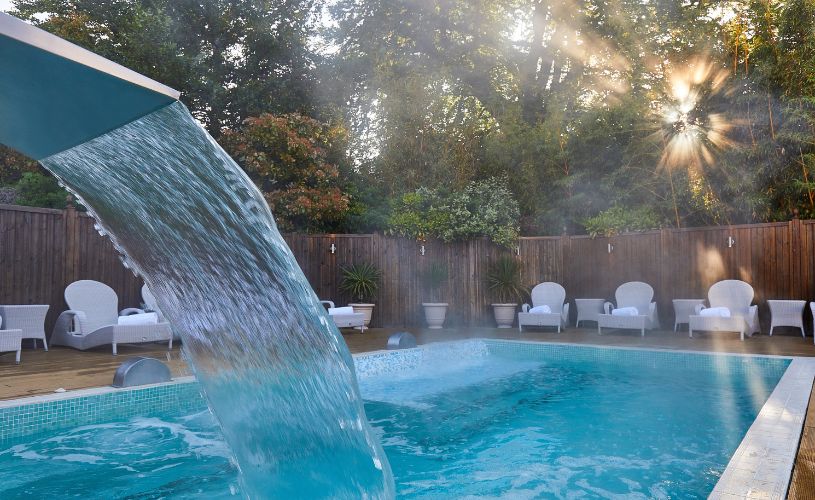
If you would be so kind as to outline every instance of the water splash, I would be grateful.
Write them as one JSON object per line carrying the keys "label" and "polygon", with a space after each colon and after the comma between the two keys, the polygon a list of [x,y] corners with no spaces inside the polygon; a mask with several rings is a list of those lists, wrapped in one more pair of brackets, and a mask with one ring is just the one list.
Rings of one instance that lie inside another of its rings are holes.
{"label": "water splash", "polygon": [[185,354],[191,363],[242,473],[243,491],[250,497],[296,497],[389,498],[395,495],[389,464],[365,417],[350,354],[335,326],[328,318],[279,233],[263,197],[238,166],[194,120],[181,103],[174,103],[99,137],[42,161],[77,197],[126,257],[131,270],[143,277],[183,341]]}

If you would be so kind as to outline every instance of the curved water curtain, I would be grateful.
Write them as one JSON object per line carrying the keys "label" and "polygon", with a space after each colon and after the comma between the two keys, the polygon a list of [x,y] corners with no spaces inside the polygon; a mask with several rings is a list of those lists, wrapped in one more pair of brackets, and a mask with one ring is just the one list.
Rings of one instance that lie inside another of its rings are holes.
{"label": "curved water curtain", "polygon": [[340,334],[328,318],[276,228],[273,217],[260,192],[237,165],[197,123],[177,99],[178,93],[0,12],[0,142],[40,160],[85,205],[120,252],[126,265],[143,277],[184,344],[184,350],[239,465],[246,497],[289,497],[390,498],[395,494],[388,461],[367,423],[354,372],[353,361]]}

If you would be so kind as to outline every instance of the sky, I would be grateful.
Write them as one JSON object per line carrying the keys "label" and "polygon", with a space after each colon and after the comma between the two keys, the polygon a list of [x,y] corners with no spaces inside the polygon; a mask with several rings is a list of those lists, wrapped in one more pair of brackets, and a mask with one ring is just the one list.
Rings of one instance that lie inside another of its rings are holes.
{"label": "sky", "polygon": [[11,7],[11,0],[0,0],[0,11],[6,11],[10,9]]}

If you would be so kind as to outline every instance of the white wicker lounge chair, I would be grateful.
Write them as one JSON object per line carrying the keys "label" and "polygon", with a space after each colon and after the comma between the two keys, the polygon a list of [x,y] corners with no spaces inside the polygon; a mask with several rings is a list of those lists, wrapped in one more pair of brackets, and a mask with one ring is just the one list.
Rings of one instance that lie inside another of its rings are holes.
{"label": "white wicker lounge chair", "polygon": [[32,339],[35,349],[37,346],[37,340],[41,340],[46,351],[48,351],[48,347],[45,332],[45,321],[49,306],[47,305],[4,305],[0,307],[0,318],[2,318],[2,323],[6,329],[18,329],[22,330],[22,339]]}
{"label": "white wicker lounge chair", "polygon": [[146,284],[142,286],[141,291],[142,301],[145,308],[144,309],[132,307],[124,309],[118,313],[122,316],[136,314],[142,314],[146,312],[156,312],[160,322],[165,321],[163,314],[158,307],[155,297]]}
{"label": "white wicker lounge chair", "polygon": [[[0,329],[0,352],[16,352],[15,363],[20,364],[22,337],[22,329],[8,329],[6,330]],[[3,328],[3,320],[0,316],[0,328]]]}
{"label": "white wicker lounge chair", "polygon": [[168,342],[168,348],[172,349],[172,334],[169,324],[165,322],[143,325],[119,325],[117,310],[118,301],[115,291],[104,283],[88,280],[82,280],[70,284],[65,291],[65,300],[70,308],[59,316],[51,338],[51,345],[63,345],[83,350],[102,345],[112,344],[112,353],[117,355],[117,344],[155,342],[164,341]]}
{"label": "white wicker lounge chair", "polygon": [[635,307],[639,314],[628,316],[617,316],[612,314],[615,305],[607,301],[604,306],[605,313],[598,316],[598,333],[602,335],[602,328],[627,329],[641,330],[641,336],[645,336],[645,331],[659,327],[656,304],[653,300],[654,292],[651,286],[643,282],[628,282],[619,286],[615,292],[616,308],[624,308]]}
{"label": "white wicker lounge chair", "polygon": [[518,321],[519,331],[522,331],[523,326],[549,326],[557,328],[558,334],[561,330],[561,327],[565,328],[568,324],[569,304],[565,302],[566,293],[564,288],[560,284],[552,282],[545,282],[537,285],[531,290],[532,307],[544,306],[548,306],[552,313],[539,313],[537,314],[529,313],[530,305],[525,303],[522,307],[522,312],[518,313]]}
{"label": "white wicker lounge chair", "polygon": [[[127,308],[120,311],[119,315],[123,316],[135,314],[142,314],[148,312],[154,312],[158,317],[158,322],[166,322],[166,319],[158,306],[157,301],[155,297],[146,284],[141,287],[141,293],[144,309],[138,308]],[[180,341],[181,339],[177,332],[173,331],[173,341],[176,342]]]}
{"label": "white wicker lounge chair", "polygon": [[693,331],[722,331],[739,332],[742,341],[745,335],[751,336],[760,330],[758,315],[758,307],[752,304],[754,293],[752,286],[741,280],[723,280],[711,286],[708,293],[708,301],[711,307],[726,307],[730,312],[730,317],[704,316],[700,315],[705,306],[697,306],[697,314],[689,316],[689,336],[693,337]]}
{"label": "white wicker lounge chair", "polygon": [[778,326],[786,326],[798,328],[804,338],[806,337],[803,322],[803,312],[806,305],[806,300],[768,300],[767,302],[770,309],[771,317],[771,323],[769,336],[772,336],[774,328]]}
{"label": "white wicker lounge chair", "polygon": [[338,328],[358,328],[361,334],[365,332],[365,314],[361,313],[339,314],[333,314],[331,310],[336,308],[332,301],[319,301],[324,305],[328,306],[328,311],[330,316],[333,320]]}

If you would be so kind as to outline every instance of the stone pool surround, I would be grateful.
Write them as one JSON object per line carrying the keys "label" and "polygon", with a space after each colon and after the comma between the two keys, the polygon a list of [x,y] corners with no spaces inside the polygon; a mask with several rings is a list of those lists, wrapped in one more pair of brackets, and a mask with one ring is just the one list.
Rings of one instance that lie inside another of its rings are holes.
{"label": "stone pool surround", "polygon": [[[374,376],[418,366],[441,347],[465,352],[470,355],[486,355],[492,352],[534,353],[544,351],[552,354],[580,349],[580,357],[588,360],[618,358],[658,363],[664,360],[681,360],[687,366],[732,366],[733,358],[787,359],[791,362],[741,442],[711,494],[712,499],[784,498],[788,490],[815,373],[815,358],[721,353],[702,353],[694,351],[598,346],[579,344],[487,339],[472,339],[423,345],[413,349],[397,351],[374,351],[353,355],[359,377]],[[0,444],[35,434],[97,423],[103,420],[120,419],[152,412],[192,409],[201,405],[201,395],[194,377],[181,377],[167,383],[121,389],[103,387],[0,401]],[[675,354],[692,354],[678,358]]]}

